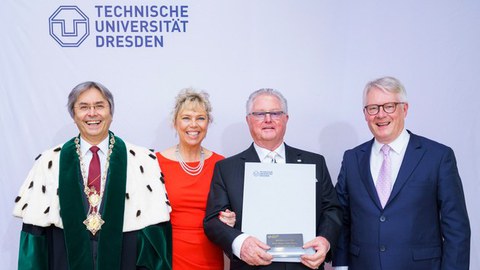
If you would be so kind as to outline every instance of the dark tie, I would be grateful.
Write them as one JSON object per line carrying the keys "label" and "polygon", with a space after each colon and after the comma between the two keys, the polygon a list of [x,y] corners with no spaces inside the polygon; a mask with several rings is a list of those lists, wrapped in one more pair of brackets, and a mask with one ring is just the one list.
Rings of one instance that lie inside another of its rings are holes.
{"label": "dark tie", "polygon": [[389,153],[391,149],[388,145],[383,145],[381,149],[383,156],[383,160],[379,175],[376,186],[377,191],[382,207],[384,207],[390,195],[391,191],[391,186],[392,182],[391,177],[391,163]]}
{"label": "dark tie", "polygon": [[97,192],[97,194],[100,194],[100,190],[101,182],[100,177],[101,179],[100,168],[100,162],[99,157],[97,151],[98,153],[99,148],[97,146],[93,146],[89,149],[92,153],[92,158],[89,167],[88,181],[88,185],[90,188],[94,187]]}

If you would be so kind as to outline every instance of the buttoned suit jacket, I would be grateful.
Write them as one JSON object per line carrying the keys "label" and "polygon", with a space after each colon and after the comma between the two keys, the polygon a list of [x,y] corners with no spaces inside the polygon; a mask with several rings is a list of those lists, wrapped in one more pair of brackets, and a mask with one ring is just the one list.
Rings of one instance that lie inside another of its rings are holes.
{"label": "buttoned suit jacket", "polygon": [[[275,262],[268,266],[264,267],[258,267],[250,266],[232,254],[232,244],[235,238],[241,234],[244,176],[245,162],[260,162],[257,152],[252,144],[248,149],[234,156],[230,157],[218,162],[215,167],[207,204],[206,215],[204,222],[204,230],[209,239],[221,247],[229,257],[231,270],[242,269],[266,269],[270,270],[285,269],[293,270],[308,269],[302,263],[283,263]],[[285,145],[286,163],[295,163],[316,164],[316,232],[317,236],[323,236],[330,242],[333,249],[340,232],[342,214],[332,182],[324,159],[321,155],[301,150]],[[225,224],[218,219],[219,212],[229,208],[236,213],[236,222],[233,228]],[[308,241],[312,239],[304,239]]]}
{"label": "buttoned suit jacket", "polygon": [[344,210],[344,226],[334,258],[334,265],[348,265],[350,270],[363,269],[405,270],[425,269],[460,270],[469,268],[470,240],[470,229],[463,191],[454,153],[451,148],[428,139],[410,133],[410,137],[402,163],[391,194],[383,210],[377,195],[370,169],[370,156],[374,139],[345,152],[336,188],[339,200]]}

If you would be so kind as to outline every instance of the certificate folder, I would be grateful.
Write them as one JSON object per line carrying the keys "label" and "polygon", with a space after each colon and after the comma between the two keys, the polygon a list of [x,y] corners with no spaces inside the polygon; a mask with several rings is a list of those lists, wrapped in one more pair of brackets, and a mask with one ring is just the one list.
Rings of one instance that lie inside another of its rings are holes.
{"label": "certificate folder", "polygon": [[300,255],[307,253],[310,254],[315,253],[313,249],[304,250],[302,247],[305,242],[312,240],[315,236],[315,206],[316,202],[315,183],[315,164],[290,164],[268,163],[254,163],[246,162],[245,167],[245,173],[242,218],[242,232],[253,236],[272,247],[269,251],[274,257],[273,261],[300,261]]}

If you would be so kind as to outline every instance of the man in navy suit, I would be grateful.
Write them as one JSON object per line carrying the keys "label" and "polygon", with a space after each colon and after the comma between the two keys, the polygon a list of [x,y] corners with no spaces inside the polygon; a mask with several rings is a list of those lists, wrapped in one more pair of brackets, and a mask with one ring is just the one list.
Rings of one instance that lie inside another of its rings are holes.
{"label": "man in navy suit", "polygon": [[[340,206],[323,156],[291,147],[285,144],[283,139],[285,134],[288,117],[287,101],[280,92],[272,89],[260,89],[251,94],[247,102],[247,114],[246,118],[254,143],[245,151],[217,163],[215,169],[207,204],[206,216],[204,222],[204,230],[209,239],[221,247],[230,258],[230,269],[259,269],[272,270],[323,269],[323,264],[326,258],[330,257],[330,251],[336,242],[340,232],[342,215]],[[316,237],[305,243],[304,248],[314,248],[317,253],[310,255],[301,255],[301,262],[272,262],[272,255],[266,252],[270,247],[258,239],[241,231],[245,162],[272,162],[272,158],[276,163],[295,163],[316,164]],[[236,222],[233,228],[227,225],[217,218],[220,212],[226,209],[230,209],[236,213]]]}
{"label": "man in navy suit", "polygon": [[362,270],[422,270],[429,269],[456,270],[469,269],[470,241],[470,228],[461,180],[459,175],[453,150],[449,147],[407,131],[404,126],[408,105],[405,89],[397,79],[390,77],[383,77],[368,83],[364,90],[364,115],[374,139],[345,152],[336,188],[339,200],[344,210],[344,225],[334,260],[335,269]]}

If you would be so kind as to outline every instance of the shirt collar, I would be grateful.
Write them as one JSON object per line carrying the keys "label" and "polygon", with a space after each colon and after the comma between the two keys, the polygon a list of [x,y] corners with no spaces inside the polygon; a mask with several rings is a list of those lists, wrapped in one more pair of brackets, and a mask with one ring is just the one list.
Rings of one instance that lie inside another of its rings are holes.
{"label": "shirt collar", "polygon": [[[405,130],[407,129],[403,129],[399,136],[393,141],[392,142],[388,144],[393,151],[398,154],[402,153],[406,148],[407,147],[410,136],[410,134]],[[372,147],[372,151],[378,154],[381,150],[381,146],[385,145],[379,142],[375,139]]]}
{"label": "shirt collar", "polygon": [[260,159],[260,161],[263,161],[271,152],[275,152],[280,159],[286,160],[285,155],[285,147],[284,143],[280,144],[281,145],[272,151],[269,150],[261,147],[255,143],[254,142],[254,147]]}
{"label": "shirt collar", "polygon": [[[91,144],[85,140],[80,136],[80,147],[83,158],[90,150]],[[106,154],[108,149],[108,145],[109,137],[108,135],[104,140],[100,142],[97,146],[100,149],[101,153]]]}

